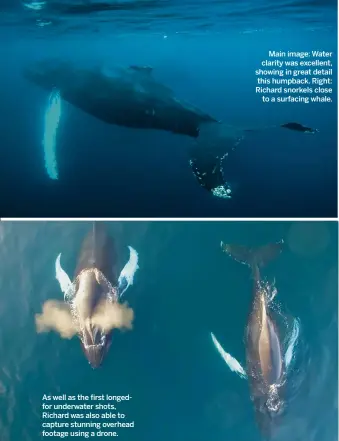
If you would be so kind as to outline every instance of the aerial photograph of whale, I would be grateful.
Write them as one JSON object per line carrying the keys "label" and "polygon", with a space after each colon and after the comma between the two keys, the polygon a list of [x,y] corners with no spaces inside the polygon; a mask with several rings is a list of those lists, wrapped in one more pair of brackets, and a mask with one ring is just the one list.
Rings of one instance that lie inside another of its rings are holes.
{"label": "aerial photograph of whale", "polygon": [[296,320],[284,354],[283,349],[283,337],[275,318],[277,314],[272,307],[273,301],[277,293],[275,285],[261,278],[260,270],[281,253],[283,245],[282,241],[255,248],[251,248],[240,245],[225,244],[221,242],[221,250],[240,263],[248,265],[252,272],[253,284],[252,302],[245,333],[246,357],[246,368],[242,367],[241,363],[225,351],[213,333],[210,335],[216,348],[230,369],[249,382],[251,399],[253,403],[257,422],[264,437],[269,440],[274,435],[275,427],[284,412],[284,397],[283,393],[286,381],[288,369],[292,359],[291,354],[298,338],[298,321]]}
{"label": "aerial photograph of whale", "polygon": [[[110,69],[80,68],[75,62],[46,59],[24,69],[24,77],[52,94],[56,91],[60,99],[67,101],[83,111],[106,123],[138,129],[155,129],[195,138],[196,142],[189,151],[188,163],[199,185],[210,192],[213,196],[229,200],[233,195],[232,187],[228,181],[223,165],[227,157],[245,137],[246,134],[270,129],[283,128],[309,134],[317,133],[318,129],[305,126],[296,122],[289,122],[266,127],[248,128],[238,127],[219,121],[214,117],[196,107],[179,99],[169,87],[155,80],[152,67],[133,65],[126,68],[114,67]],[[59,117],[55,114],[56,108],[52,107],[54,118],[58,125]],[[58,163],[54,159],[53,164]]]}
{"label": "aerial photograph of whale", "polygon": [[64,302],[57,300],[48,300],[44,303],[42,314],[36,314],[36,324],[38,332],[47,332],[53,329],[64,338],[71,338],[75,335],[79,336],[82,348],[89,363],[93,368],[99,367],[102,363],[112,342],[112,334],[114,329],[132,329],[134,313],[126,302],[122,302],[125,291],[133,284],[134,275],[138,267],[138,253],[130,246],[130,259],[118,274],[118,256],[114,241],[110,236],[105,225],[101,222],[94,222],[92,229],[84,239],[78,259],[73,282],[61,265],[61,253],[56,260],[56,277],[60,285],[61,290],[64,295]]}
{"label": "aerial photograph of whale", "polygon": [[[0,223],[0,284],[2,294],[0,308],[0,351],[4,355],[0,368],[0,441],[38,441],[43,428],[48,433],[41,438],[68,439],[72,430],[83,431],[77,439],[114,438],[129,441],[305,441],[334,441],[338,427],[338,224],[334,221],[249,221],[108,220],[94,222],[90,220],[5,220]],[[128,397],[119,402],[92,397]],[[98,434],[100,430],[117,432],[119,436]],[[134,423],[133,430],[119,423]]]}

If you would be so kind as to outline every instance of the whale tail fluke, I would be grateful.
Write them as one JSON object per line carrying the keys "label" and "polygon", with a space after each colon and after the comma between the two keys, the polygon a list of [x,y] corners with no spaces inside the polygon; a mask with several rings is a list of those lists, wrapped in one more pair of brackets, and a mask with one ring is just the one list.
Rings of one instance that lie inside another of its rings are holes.
{"label": "whale tail fluke", "polygon": [[225,123],[216,121],[209,121],[200,125],[197,131],[197,137],[194,145],[191,149],[189,163],[193,173],[197,180],[200,186],[209,191],[214,196],[221,198],[228,199],[232,198],[233,189],[227,177],[228,172],[225,168],[226,162],[231,152],[235,150],[241,141],[245,138],[248,133],[280,128],[305,133],[316,134],[319,130],[296,122],[249,128],[229,125]]}
{"label": "whale tail fluke", "polygon": [[191,149],[189,163],[193,173],[201,187],[212,193],[212,195],[220,198],[229,199],[232,197],[232,188],[225,175],[228,171],[225,171],[225,162],[228,156],[237,146],[243,138],[243,131],[223,123],[215,122],[211,122],[203,124],[199,128],[199,134],[194,145]]}
{"label": "whale tail fluke", "polygon": [[282,239],[281,241],[269,244],[255,248],[252,248],[240,245],[230,244],[225,244],[221,242],[222,251],[226,253],[234,259],[240,263],[245,264],[252,268],[252,269],[265,266],[271,261],[275,259],[282,251],[283,245],[284,243]]}

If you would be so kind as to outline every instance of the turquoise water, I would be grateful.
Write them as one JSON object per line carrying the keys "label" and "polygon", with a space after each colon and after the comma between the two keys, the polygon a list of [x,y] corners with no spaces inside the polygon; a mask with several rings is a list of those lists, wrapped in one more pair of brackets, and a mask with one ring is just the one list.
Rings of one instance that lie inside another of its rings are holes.
{"label": "turquoise water", "polygon": [[109,222],[108,229],[117,242],[121,269],[128,259],[128,244],[139,252],[140,267],[126,297],[135,314],[134,330],[123,333],[116,332],[108,355],[101,368],[92,371],[83,354],[78,339],[64,340],[55,333],[36,334],[34,317],[47,299],[63,299],[55,277],[54,266],[57,255],[61,252],[64,269],[72,276],[81,241],[91,227],[91,222],[8,222],[0,224],[1,260],[0,407],[0,441],[39,441],[42,394],[91,394],[132,395],[132,400],[119,406],[129,420],[135,420],[135,428],[120,430],[118,439],[125,441],[258,441],[262,438],[256,426],[246,381],[230,371],[213,346],[208,332],[214,332],[225,349],[244,364],[245,354],[243,338],[251,297],[251,281],[249,269],[229,259],[219,248],[220,241],[256,245],[284,238],[286,246],[281,256],[262,272],[270,282],[274,279],[278,293],[276,298],[286,318],[296,317],[300,320],[301,330],[295,354],[295,363],[288,379],[288,410],[279,428],[278,441],[333,441],[337,436],[338,306],[337,224],[324,222],[303,224],[284,222]]}

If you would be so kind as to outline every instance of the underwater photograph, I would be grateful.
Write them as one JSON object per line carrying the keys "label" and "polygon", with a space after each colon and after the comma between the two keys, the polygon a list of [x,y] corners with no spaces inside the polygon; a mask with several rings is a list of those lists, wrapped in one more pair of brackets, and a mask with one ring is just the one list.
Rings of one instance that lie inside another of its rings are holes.
{"label": "underwater photograph", "polygon": [[200,218],[279,217],[337,217],[337,2],[333,0],[243,1],[203,0],[0,0],[0,56],[2,60],[0,118],[2,156],[0,174],[1,195],[0,212],[1,217],[134,217]]}
{"label": "underwater photograph", "polygon": [[334,441],[338,431],[338,222],[298,222],[276,221],[259,222],[101,221],[9,221],[0,223],[1,257],[0,275],[2,298],[0,312],[1,329],[0,336],[0,441],[27,441],[73,439],[119,439],[125,441],[320,441]]}

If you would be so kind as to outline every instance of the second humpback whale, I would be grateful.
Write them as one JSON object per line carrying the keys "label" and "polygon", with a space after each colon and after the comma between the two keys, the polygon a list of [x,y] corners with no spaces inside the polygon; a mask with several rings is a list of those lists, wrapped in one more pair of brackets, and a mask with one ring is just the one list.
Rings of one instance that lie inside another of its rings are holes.
{"label": "second humpback whale", "polygon": [[281,340],[278,327],[269,304],[272,299],[272,291],[270,285],[261,279],[260,269],[282,252],[283,241],[256,248],[249,248],[242,246],[221,243],[222,250],[238,262],[248,265],[252,269],[253,281],[253,290],[252,303],[248,318],[245,335],[246,351],[246,369],[244,369],[238,361],[225,352],[213,334],[212,339],[217,349],[232,370],[236,372],[243,378],[248,378],[251,398],[254,405],[257,422],[264,436],[268,439],[272,436],[277,418],[282,414],[284,407],[284,401],[282,397],[282,392],[286,374],[286,364],[282,349]]}
{"label": "second humpback whale", "polygon": [[[224,176],[223,161],[248,133],[272,127],[252,128],[238,128],[225,124],[194,106],[184,102],[176,97],[172,90],[154,79],[152,67],[146,66],[113,67],[109,70],[93,68],[82,68],[71,62],[52,59],[38,62],[24,69],[24,77],[51,93],[56,88],[60,94],[61,98],[91,115],[107,123],[133,128],[156,129],[196,138],[196,143],[189,151],[189,165],[200,186],[210,192],[215,196],[223,198],[231,198],[232,190]],[[307,133],[314,133],[318,130],[294,122],[290,122],[273,127],[281,127],[292,130]]]}
{"label": "second humpback whale", "polygon": [[[68,337],[78,333],[84,353],[93,369],[100,366],[111,344],[112,333],[114,329],[131,329],[133,318],[133,310],[126,305],[121,303],[121,299],[126,290],[133,282],[133,278],[138,266],[138,256],[135,250],[129,246],[130,259],[119,275],[118,270],[118,257],[113,239],[109,235],[105,225],[101,222],[95,222],[92,229],[84,239],[78,258],[73,282],[62,268],[60,263],[61,253],[56,260],[56,277],[64,294],[65,304],[53,309],[55,302],[46,302],[43,309],[43,314],[37,317],[37,325],[41,330],[54,328],[66,337],[65,324],[71,331],[67,331]],[[63,314],[56,314],[61,310]]]}

